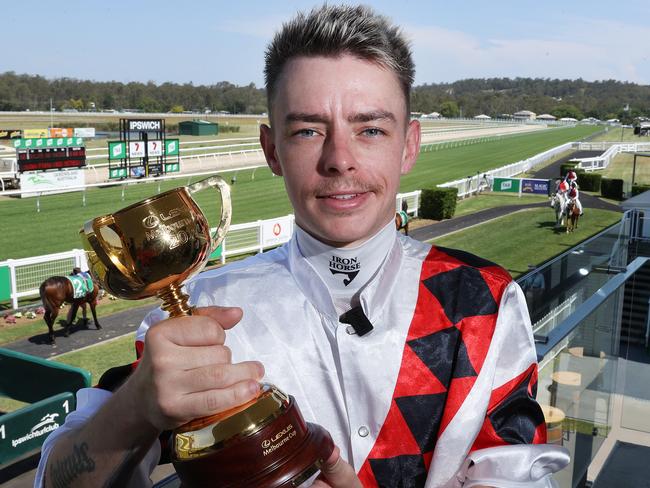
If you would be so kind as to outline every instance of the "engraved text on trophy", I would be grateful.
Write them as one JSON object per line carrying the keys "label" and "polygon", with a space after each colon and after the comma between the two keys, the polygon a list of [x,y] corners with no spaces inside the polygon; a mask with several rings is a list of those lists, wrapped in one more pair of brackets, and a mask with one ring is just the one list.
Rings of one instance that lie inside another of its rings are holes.
{"label": "engraved text on trophy", "polygon": [[187,232],[180,229],[186,229],[192,224],[192,220],[188,218],[182,218],[173,220],[183,214],[181,209],[177,208],[173,208],[167,213],[162,212],[157,215],[151,214],[146,217],[142,220],[142,224],[145,229],[145,237],[147,241],[156,240],[162,240],[168,244],[170,250],[189,242],[189,236]]}

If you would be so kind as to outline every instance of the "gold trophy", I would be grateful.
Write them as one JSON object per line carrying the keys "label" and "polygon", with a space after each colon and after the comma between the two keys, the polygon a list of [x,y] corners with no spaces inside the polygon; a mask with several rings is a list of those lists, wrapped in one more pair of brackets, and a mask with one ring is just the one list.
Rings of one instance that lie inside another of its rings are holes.
{"label": "gold trophy", "polygon": [[[180,187],[129,206],[115,213],[95,218],[86,222],[80,232],[92,275],[108,292],[120,298],[132,300],[156,296],[162,299],[162,308],[172,316],[191,315],[192,311],[181,285],[202,270],[211,254],[223,240],[230,225],[231,213],[230,188],[220,176],[214,176],[185,187]],[[274,488],[298,486],[317,472],[333,450],[333,442],[328,432],[318,425],[305,422],[294,399],[270,384],[261,384],[258,398],[236,408],[190,422],[175,430],[172,441],[172,460],[184,487],[212,486],[233,488],[256,487]],[[208,188],[218,189],[221,199],[221,217],[216,233],[212,237],[208,221],[191,195]]]}

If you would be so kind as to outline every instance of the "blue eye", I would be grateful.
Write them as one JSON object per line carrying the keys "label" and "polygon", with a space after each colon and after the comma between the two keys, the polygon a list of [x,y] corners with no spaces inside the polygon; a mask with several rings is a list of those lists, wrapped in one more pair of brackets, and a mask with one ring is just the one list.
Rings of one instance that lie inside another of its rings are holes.
{"label": "blue eye", "polygon": [[381,129],[377,128],[366,128],[368,129],[364,129],[363,133],[366,135],[373,137],[378,136],[384,134],[384,133]]}
{"label": "blue eye", "polygon": [[307,137],[312,137],[316,135],[316,131],[312,129],[300,129],[296,134],[300,136]]}

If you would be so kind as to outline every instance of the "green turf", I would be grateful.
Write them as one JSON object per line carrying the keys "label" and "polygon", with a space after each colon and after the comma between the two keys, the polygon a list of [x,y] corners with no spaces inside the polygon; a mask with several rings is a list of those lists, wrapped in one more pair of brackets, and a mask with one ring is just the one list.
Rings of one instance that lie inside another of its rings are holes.
{"label": "green turf", "polygon": [[55,358],[56,361],[88,370],[91,374],[92,378],[92,383],[96,384],[103,373],[108,369],[112,367],[128,364],[132,362],[136,359],[135,348],[135,333],[130,333],[113,340],[80,350],[60,355]]}
{"label": "green turf", "polygon": [[620,220],[621,214],[617,212],[594,209],[587,209],[584,216],[579,220],[578,228],[574,233],[566,234],[563,228],[560,232],[554,229],[555,219],[551,208],[543,208],[520,211],[467,229],[462,231],[435,239],[433,243],[440,246],[461,249],[478,255],[505,267],[515,278],[528,271],[528,264],[540,264],[563,252]]}
{"label": "green turf", "polygon": [[410,191],[459,179],[525,159],[566,142],[578,140],[599,130],[598,126],[578,126],[571,128],[543,131],[510,136],[502,139],[464,146],[456,147],[421,153],[414,170],[409,174],[402,177],[401,191]]}
{"label": "green turf", "polygon": [[511,205],[524,205],[549,201],[549,197],[542,195],[523,195],[519,197],[513,194],[495,193],[486,193],[476,196],[472,196],[458,201],[454,216],[456,217],[476,212],[482,210],[490,208]]}
{"label": "green turf", "polygon": [[[40,199],[40,212],[36,211],[37,198],[7,198],[0,200],[0,260],[34,256],[79,248],[78,230],[85,220],[117,210],[161,191],[199,179],[190,177],[170,182],[133,184],[122,187],[109,187],[85,191],[85,207],[81,192],[44,197]],[[400,191],[405,192],[453,180],[523,159],[565,142],[579,139],[599,128],[592,126],[580,126],[573,128],[537,132],[509,137],[501,140],[451,148],[422,153],[414,170],[403,177]],[[291,209],[281,178],[274,177],[266,167],[253,170],[237,171],[237,185],[232,187],[233,203],[233,223],[250,222],[259,219],[273,218],[290,213]],[[207,192],[197,197],[199,202],[209,216],[216,216],[218,196]]]}
{"label": "green turf", "polygon": [[634,168],[634,155],[631,153],[621,153],[615,157],[608,167],[600,172],[603,178],[616,179],[622,179],[626,182],[631,182],[633,171],[635,184],[650,184],[650,157],[637,156],[636,168]]}

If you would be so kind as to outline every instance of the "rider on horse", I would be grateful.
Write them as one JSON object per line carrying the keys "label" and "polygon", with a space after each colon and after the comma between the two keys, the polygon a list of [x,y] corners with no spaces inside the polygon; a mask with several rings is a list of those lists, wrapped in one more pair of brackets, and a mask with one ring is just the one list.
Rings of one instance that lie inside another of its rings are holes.
{"label": "rider on horse", "polygon": [[568,192],[568,198],[571,200],[575,201],[575,203],[578,209],[579,209],[580,215],[583,215],[583,208],[581,203],[579,199],[579,191],[576,183],[572,183],[572,185]]}

